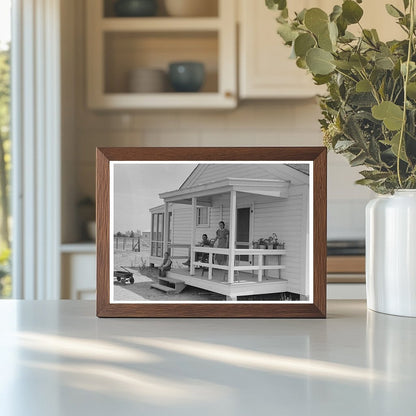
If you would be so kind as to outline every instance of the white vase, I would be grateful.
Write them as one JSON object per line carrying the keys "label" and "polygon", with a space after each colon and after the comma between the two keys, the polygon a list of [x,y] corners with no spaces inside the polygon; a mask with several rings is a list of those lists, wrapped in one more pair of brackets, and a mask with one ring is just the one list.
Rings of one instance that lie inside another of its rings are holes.
{"label": "white vase", "polygon": [[366,208],[366,276],[367,304],[368,308],[378,312],[403,316],[416,317],[416,190],[397,190],[393,196],[381,196],[369,202]]}

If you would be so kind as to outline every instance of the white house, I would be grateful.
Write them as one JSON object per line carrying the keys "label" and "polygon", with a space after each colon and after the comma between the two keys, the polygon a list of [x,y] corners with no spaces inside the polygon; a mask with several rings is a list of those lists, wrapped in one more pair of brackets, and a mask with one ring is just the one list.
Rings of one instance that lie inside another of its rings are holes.
{"label": "white house", "polygon": [[[228,299],[236,300],[238,296],[258,294],[290,292],[300,295],[301,300],[310,297],[308,256],[309,237],[309,166],[305,164],[264,163],[260,164],[213,164],[199,164],[179,188],[159,194],[164,204],[151,209],[151,247],[150,264],[160,265],[164,251],[169,251],[173,261],[173,267],[167,276],[186,284],[226,295]],[[197,247],[203,233],[211,239],[215,237],[219,221],[224,221],[229,231],[229,248]],[[253,240],[269,237],[274,232],[279,240],[285,242],[285,249],[261,249],[253,247]],[[215,254],[228,254],[228,264],[220,265],[215,262]],[[208,264],[196,260],[202,251],[208,258]],[[188,258],[191,262],[189,270],[181,264]]]}

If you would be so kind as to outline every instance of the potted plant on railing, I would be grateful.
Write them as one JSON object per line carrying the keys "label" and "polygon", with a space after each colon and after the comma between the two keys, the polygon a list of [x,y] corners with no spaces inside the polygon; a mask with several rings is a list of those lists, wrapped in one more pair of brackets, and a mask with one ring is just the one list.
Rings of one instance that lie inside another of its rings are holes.
{"label": "potted plant on railing", "polygon": [[273,236],[268,237],[266,240],[265,239],[267,249],[272,250],[274,247],[275,240]]}
{"label": "potted plant on railing", "polygon": [[[347,0],[335,5],[329,14],[319,8],[303,9],[290,18],[286,0],[266,0],[267,7],[280,11],[277,21],[279,34],[287,45],[291,47],[298,67],[303,68],[311,73],[315,83],[327,86],[327,94],[320,98],[322,117],[321,122],[325,146],[347,158],[352,166],[366,166],[361,172],[362,179],[356,182],[369,187],[382,196],[367,204],[367,259],[366,263],[367,287],[367,303],[369,308],[382,312],[416,317],[416,264],[413,259],[416,248],[416,105],[415,0],[404,0],[402,9],[389,4],[385,6],[381,3],[376,7],[386,7],[387,11],[404,31],[405,39],[382,42],[374,29],[361,28],[360,21],[363,15],[362,0]],[[357,25],[360,33],[357,37],[348,30],[350,25]]]}
{"label": "potted plant on railing", "polygon": [[258,241],[259,249],[265,249],[267,248],[267,244],[265,240],[266,239],[260,238]]}

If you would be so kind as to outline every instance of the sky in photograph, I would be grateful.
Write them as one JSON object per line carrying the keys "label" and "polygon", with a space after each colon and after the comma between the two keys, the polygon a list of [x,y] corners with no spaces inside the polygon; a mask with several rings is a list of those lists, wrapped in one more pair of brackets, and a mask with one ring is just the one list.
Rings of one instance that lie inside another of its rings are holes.
{"label": "sky in photograph", "polygon": [[4,47],[5,44],[10,41],[10,30],[11,18],[10,14],[11,2],[10,0],[0,0],[0,48]]}
{"label": "sky in photograph", "polygon": [[179,188],[196,166],[196,164],[169,164],[165,162],[161,164],[143,164],[139,163],[131,164],[114,164],[114,232],[124,232],[131,230],[150,231],[151,219],[149,209],[164,203],[159,197],[160,193],[171,191]]}

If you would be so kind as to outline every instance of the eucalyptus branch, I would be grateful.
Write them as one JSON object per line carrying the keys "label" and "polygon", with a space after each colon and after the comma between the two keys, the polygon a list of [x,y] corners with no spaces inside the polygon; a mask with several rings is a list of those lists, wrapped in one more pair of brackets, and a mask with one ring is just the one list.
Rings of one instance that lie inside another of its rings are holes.
{"label": "eucalyptus branch", "polygon": [[355,83],[359,82],[354,78],[343,72],[337,68],[335,68],[335,71],[349,79]]}
{"label": "eucalyptus branch", "polygon": [[379,103],[380,105],[380,98],[376,89],[374,85],[371,81],[367,75],[364,68],[362,66],[362,71],[360,71],[360,75],[370,84],[372,94],[378,105]]}
{"label": "eucalyptus branch", "polygon": [[407,107],[407,86],[409,78],[410,62],[411,62],[413,46],[414,30],[415,26],[414,17],[414,0],[410,0],[409,4],[410,8],[410,26],[408,42],[408,50],[406,64],[406,69],[404,77],[404,84],[403,88],[404,94],[403,111],[402,124],[401,126],[399,143],[397,155],[397,172],[399,184],[402,189],[403,186],[400,169],[400,159],[405,133],[407,117],[406,115]]}

